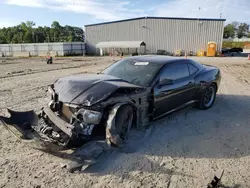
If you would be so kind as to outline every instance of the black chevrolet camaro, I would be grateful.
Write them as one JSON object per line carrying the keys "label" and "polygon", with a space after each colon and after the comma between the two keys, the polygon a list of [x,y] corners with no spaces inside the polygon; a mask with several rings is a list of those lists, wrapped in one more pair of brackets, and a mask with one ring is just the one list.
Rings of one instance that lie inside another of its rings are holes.
{"label": "black chevrolet camaro", "polygon": [[16,112],[9,109],[10,118],[4,117],[0,117],[5,127],[17,134],[12,130],[13,126],[21,133],[22,138],[31,139],[38,137],[41,141],[53,143],[64,147],[97,139],[106,139],[109,144],[117,147],[124,145],[129,139],[130,130],[133,125],[139,128],[145,128],[151,122],[168,114],[189,105],[193,104],[200,109],[205,110],[213,106],[220,83],[221,79],[221,75],[220,71],[217,67],[201,64],[195,60],[176,57],[149,55],[144,56],[135,56],[121,59],[97,74],[72,75],[65,77],[59,79],[48,88],[49,97],[49,101],[48,105],[44,106],[39,114],[35,114],[33,111],[25,112]]}

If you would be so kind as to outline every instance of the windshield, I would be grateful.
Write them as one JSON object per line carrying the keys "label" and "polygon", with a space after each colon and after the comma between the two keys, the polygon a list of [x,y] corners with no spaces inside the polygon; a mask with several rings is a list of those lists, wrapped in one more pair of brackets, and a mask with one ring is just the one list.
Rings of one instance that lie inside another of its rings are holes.
{"label": "windshield", "polygon": [[139,61],[123,59],[115,63],[106,69],[102,72],[104,74],[111,75],[122,79],[130,83],[145,87],[149,85],[160,68],[162,66],[159,64],[147,62],[139,62]]}

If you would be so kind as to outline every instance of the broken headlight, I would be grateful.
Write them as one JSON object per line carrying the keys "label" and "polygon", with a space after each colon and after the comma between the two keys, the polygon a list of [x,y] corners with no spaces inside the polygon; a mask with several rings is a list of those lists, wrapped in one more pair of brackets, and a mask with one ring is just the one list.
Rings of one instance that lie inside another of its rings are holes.
{"label": "broken headlight", "polygon": [[102,116],[103,115],[99,112],[90,110],[83,109],[80,109],[78,112],[77,118],[80,119],[82,119],[84,123],[85,122],[87,124],[95,125],[100,123]]}

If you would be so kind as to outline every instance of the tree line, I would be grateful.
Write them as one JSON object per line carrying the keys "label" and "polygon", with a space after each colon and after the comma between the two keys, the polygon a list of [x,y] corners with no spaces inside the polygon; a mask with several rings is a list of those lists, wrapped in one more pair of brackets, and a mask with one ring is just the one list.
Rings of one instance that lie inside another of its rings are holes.
{"label": "tree line", "polygon": [[224,29],[224,31],[223,38],[227,39],[228,38],[233,38],[235,37],[240,38],[245,37],[250,38],[250,34],[249,25],[246,23],[240,23],[236,21],[235,21],[231,23],[226,25]]}
{"label": "tree line", "polygon": [[63,26],[60,25],[59,22],[55,21],[51,24],[51,28],[46,26],[42,27],[41,26],[35,27],[37,25],[32,21],[26,21],[28,22],[23,22],[20,24],[16,26],[4,28],[0,29],[0,44],[31,43],[57,42],[83,42],[84,40],[84,32],[82,28],[70,26],[69,25]]}

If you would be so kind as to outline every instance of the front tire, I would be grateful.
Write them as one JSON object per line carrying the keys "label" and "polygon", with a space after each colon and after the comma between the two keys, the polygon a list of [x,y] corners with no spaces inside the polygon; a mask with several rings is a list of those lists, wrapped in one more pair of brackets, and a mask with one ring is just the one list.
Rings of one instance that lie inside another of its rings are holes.
{"label": "front tire", "polygon": [[122,141],[122,143],[111,143],[115,146],[119,147],[123,145],[128,143],[131,129],[133,120],[133,108],[129,105],[123,105],[125,106],[121,106],[117,113],[116,117],[115,118],[115,126],[117,135],[119,135],[119,136]]}
{"label": "front tire", "polygon": [[204,90],[198,103],[198,108],[202,110],[206,110],[211,108],[213,105],[215,101],[216,97],[216,88],[215,84],[212,84],[210,85]]}

